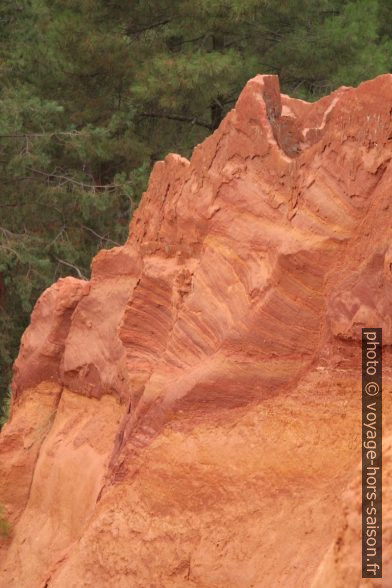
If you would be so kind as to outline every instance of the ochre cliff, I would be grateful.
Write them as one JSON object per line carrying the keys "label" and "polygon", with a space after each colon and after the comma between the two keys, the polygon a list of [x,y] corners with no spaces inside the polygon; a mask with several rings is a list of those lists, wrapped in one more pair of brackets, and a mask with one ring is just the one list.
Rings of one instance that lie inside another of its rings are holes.
{"label": "ochre cliff", "polygon": [[[354,89],[343,87],[317,102],[308,103],[281,95],[276,76],[258,76],[247,83],[235,106],[212,136],[196,147],[190,161],[173,154],[154,166],[147,191],[131,222],[129,238],[124,246],[100,252],[93,261],[91,281],[64,278],[43,293],[36,305],[15,363],[11,419],[0,434],[0,497],[13,531],[0,545],[0,588],[170,588],[350,587],[392,585],[392,487],[384,483],[384,559],[384,581],[361,581],[360,549],[361,369],[361,330],[363,326],[382,327],[384,348],[384,431],[391,426],[392,262],[392,76],[385,74]],[[392,444],[385,441],[385,482],[392,477]]]}

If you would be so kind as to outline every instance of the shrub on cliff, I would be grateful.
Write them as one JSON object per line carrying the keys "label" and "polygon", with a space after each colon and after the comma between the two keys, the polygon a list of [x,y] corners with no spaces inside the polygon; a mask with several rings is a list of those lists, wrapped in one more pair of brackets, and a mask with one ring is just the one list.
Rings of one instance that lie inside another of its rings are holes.
{"label": "shrub on cliff", "polygon": [[10,526],[5,516],[4,512],[4,508],[0,505],[0,538],[7,538],[10,534],[10,530],[11,532]]}
{"label": "shrub on cliff", "polygon": [[9,416],[10,407],[11,395],[11,391],[9,386],[7,393],[3,396],[3,401],[0,405],[0,430],[7,421]]}

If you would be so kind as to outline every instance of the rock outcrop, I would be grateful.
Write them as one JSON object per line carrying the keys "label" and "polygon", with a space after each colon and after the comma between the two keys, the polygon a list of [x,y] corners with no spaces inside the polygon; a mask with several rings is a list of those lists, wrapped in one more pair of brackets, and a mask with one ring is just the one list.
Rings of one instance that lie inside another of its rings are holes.
{"label": "rock outcrop", "polygon": [[[361,457],[361,327],[382,326],[384,349],[384,428],[390,426],[390,351],[392,340],[392,164],[392,75],[384,75],[354,88],[343,87],[314,104],[281,95],[276,76],[258,76],[247,83],[235,106],[212,135],[196,148],[190,161],[172,154],[154,166],[147,191],[132,220],[126,245],[101,252],[93,259],[91,281],[64,278],[43,293],[34,310],[14,367],[12,415],[0,436],[0,500],[12,525],[12,534],[0,547],[0,587],[9,588],[150,587],[239,588],[321,586],[378,586],[377,581],[360,581],[360,560],[351,559],[360,549],[357,520],[348,511],[361,501],[357,467]],[[385,548],[384,585],[392,584],[391,550]],[[392,522],[386,517],[383,534],[390,541]],[[390,478],[392,471],[389,457],[384,463]]]}

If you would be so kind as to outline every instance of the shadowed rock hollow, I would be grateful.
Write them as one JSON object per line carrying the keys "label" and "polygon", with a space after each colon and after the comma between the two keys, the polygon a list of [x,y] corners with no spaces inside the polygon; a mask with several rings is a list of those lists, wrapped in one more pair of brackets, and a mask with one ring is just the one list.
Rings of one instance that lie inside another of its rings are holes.
{"label": "shadowed rock hollow", "polygon": [[[392,75],[384,75],[355,88],[341,88],[314,104],[282,96],[276,76],[258,76],[247,83],[235,106],[212,136],[196,147],[190,161],[173,154],[154,166],[147,191],[131,222],[129,239],[124,246],[100,252],[93,261],[91,281],[63,278],[42,294],[34,310],[14,367],[12,417],[0,435],[0,497],[12,526],[12,535],[0,544],[0,586],[5,588],[166,587],[224,588],[381,586],[380,581],[361,581],[360,549],[361,369],[361,330],[363,326],[382,327],[384,348],[384,431],[390,427],[390,348],[392,341],[391,149]],[[391,522],[388,513],[384,520],[384,585],[392,584]],[[392,451],[389,441],[385,445],[385,475],[390,479]],[[392,508],[391,485],[384,484],[384,513]]]}

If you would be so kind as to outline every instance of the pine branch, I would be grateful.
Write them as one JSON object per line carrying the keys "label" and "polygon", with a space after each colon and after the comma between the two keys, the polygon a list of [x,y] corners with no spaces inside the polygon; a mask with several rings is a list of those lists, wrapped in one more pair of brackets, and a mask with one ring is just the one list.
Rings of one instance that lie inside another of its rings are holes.
{"label": "pine branch", "polygon": [[116,246],[120,246],[120,243],[117,242],[98,234],[92,229],[86,226],[82,225],[82,228],[87,231],[91,233],[103,241],[105,241],[109,243],[111,243]]}
{"label": "pine branch", "polygon": [[189,117],[181,115],[175,115],[160,113],[140,113],[140,116],[148,118],[156,118],[172,120],[181,122],[185,122],[190,124],[200,126],[207,129],[211,132],[213,130],[212,126],[206,122],[198,119],[194,117]]}
{"label": "pine branch", "polygon": [[62,264],[75,270],[79,277],[84,280],[88,280],[87,279],[82,273],[80,269],[75,265],[71,263],[56,257],[55,256],[56,261]]}
{"label": "pine branch", "polygon": [[65,183],[70,183],[81,187],[84,189],[92,190],[99,189],[103,189],[112,191],[120,187],[118,184],[109,184],[103,185],[87,184],[83,182],[78,181],[73,178],[67,176],[44,172],[42,170],[38,170],[34,168],[28,168],[32,172],[45,177],[50,180],[53,178],[61,180]]}
{"label": "pine branch", "polygon": [[15,249],[12,248],[8,246],[4,245],[0,245],[0,250],[2,250],[7,251],[13,253],[22,263],[22,260],[20,256]]}
{"label": "pine branch", "polygon": [[213,34],[209,31],[207,31],[207,32],[194,38],[174,41],[173,45],[177,48],[189,43],[193,43],[201,40],[205,40],[210,36]]}
{"label": "pine branch", "polygon": [[83,131],[57,131],[55,132],[51,132],[29,133],[22,133],[6,134],[0,135],[0,139],[3,138],[23,138],[25,139],[37,137],[43,137],[66,136],[81,136],[89,134]]}
{"label": "pine branch", "polygon": [[151,25],[147,25],[139,29],[135,29],[133,30],[129,27],[127,28],[126,33],[130,35],[133,35],[140,34],[149,30],[163,26],[171,22],[171,19],[166,19],[152,24]]}

